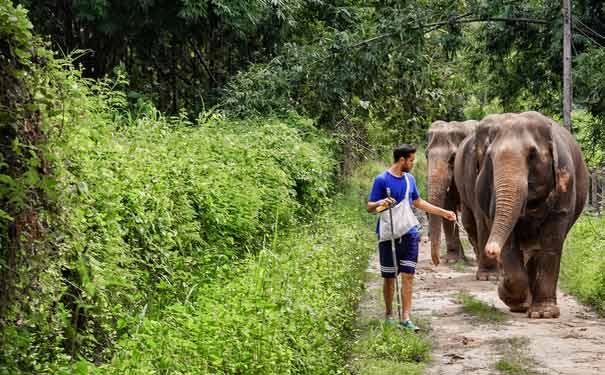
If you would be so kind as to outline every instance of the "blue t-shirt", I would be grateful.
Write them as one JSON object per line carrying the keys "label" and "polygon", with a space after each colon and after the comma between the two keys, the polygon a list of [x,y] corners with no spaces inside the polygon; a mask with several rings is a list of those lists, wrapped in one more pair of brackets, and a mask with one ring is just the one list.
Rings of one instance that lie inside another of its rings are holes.
{"label": "blue t-shirt", "polygon": [[[406,190],[406,180],[404,176],[398,177],[393,175],[387,170],[376,177],[374,181],[372,189],[368,197],[368,201],[372,202],[376,202],[387,197],[387,193],[386,188],[389,187],[391,191],[391,197],[395,199],[397,204],[401,202],[404,198]],[[417,188],[415,180],[411,174],[407,174],[410,183],[409,196],[409,204],[412,205],[412,202],[420,197]],[[417,227],[413,227],[407,234],[418,234],[418,230]],[[376,228],[376,233],[379,233],[379,219]]]}

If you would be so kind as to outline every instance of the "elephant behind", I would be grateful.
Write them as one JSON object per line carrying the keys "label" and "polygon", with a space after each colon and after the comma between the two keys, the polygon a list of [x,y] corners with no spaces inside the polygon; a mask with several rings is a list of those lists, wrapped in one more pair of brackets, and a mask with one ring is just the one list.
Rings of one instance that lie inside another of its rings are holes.
{"label": "elephant behind", "polygon": [[[454,161],[459,144],[473,132],[479,121],[469,120],[462,122],[451,122],[437,121],[431,124],[428,133],[428,143],[426,154],[428,165],[428,201],[432,204],[456,212],[460,203],[460,199],[454,181]],[[438,258],[440,249],[441,233],[442,225],[445,233],[447,249],[446,263],[450,261],[456,261],[464,258],[464,251],[459,236],[458,226],[435,215],[429,215],[429,235],[431,243],[431,253],[435,263]]]}
{"label": "elephant behind", "polygon": [[456,184],[460,192],[463,209],[472,212],[474,220],[465,220],[464,225],[468,233],[473,233],[481,254],[484,268],[499,261],[502,276],[498,288],[500,298],[515,312],[527,312],[531,318],[545,318],[558,317],[560,313],[557,304],[556,293],[563,243],[567,234],[583,210],[586,201],[588,184],[588,171],[577,143],[568,131],[552,120],[536,112],[525,112],[517,114],[490,115],[483,119],[478,126],[474,135],[464,141],[456,158],[455,165]]}

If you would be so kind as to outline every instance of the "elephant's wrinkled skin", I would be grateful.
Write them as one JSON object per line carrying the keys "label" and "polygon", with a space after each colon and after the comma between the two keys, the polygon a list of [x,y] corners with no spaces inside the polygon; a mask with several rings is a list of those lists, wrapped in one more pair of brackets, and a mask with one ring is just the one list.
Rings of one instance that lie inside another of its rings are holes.
{"label": "elephant's wrinkled skin", "polygon": [[489,115],[480,122],[474,135],[466,139],[460,147],[455,163],[455,175],[463,206],[474,213],[475,222],[466,222],[467,231],[474,233],[480,250],[484,248],[483,257],[484,267],[492,264],[488,260],[500,261],[501,277],[498,290],[500,297],[512,311],[521,312],[526,311],[531,318],[552,318],[560,315],[555,296],[564,239],[585,205],[588,185],[588,172],[577,143],[568,131],[550,119],[537,112],[527,112],[518,114]]}
{"label": "elephant's wrinkled skin", "polygon": [[[426,154],[428,165],[428,199],[430,203],[448,210],[457,211],[460,203],[459,195],[454,182],[454,160],[459,144],[473,132],[479,121],[470,120],[462,122],[451,122],[437,121],[431,124],[428,133],[428,143]],[[429,234],[433,259],[440,252],[441,228],[442,224],[445,233],[447,249],[446,263],[450,261],[456,261],[464,258],[463,246],[460,241],[458,227],[453,223],[435,215],[429,215]]]}

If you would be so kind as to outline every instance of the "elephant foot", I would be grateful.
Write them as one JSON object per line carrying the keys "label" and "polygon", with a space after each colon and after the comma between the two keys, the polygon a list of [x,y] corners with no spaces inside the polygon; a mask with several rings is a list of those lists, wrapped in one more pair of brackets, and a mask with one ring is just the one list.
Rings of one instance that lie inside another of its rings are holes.
{"label": "elephant foot", "polygon": [[455,263],[459,261],[463,261],[464,257],[461,251],[457,250],[448,250],[446,254],[445,261],[446,265],[448,263]]}
{"label": "elephant foot", "polygon": [[511,312],[518,313],[524,313],[528,311],[529,305],[526,303],[521,303],[523,304],[513,305],[509,305],[509,309]]}
{"label": "elephant foot", "polygon": [[483,281],[489,281],[490,279],[497,280],[499,279],[499,277],[497,269],[481,269],[481,268],[477,270],[476,275],[476,280]]}
{"label": "elephant foot", "polygon": [[522,313],[527,312],[532,300],[531,294],[529,291],[526,280],[523,277],[511,278],[511,275],[506,275],[500,282],[498,286],[498,294],[500,298],[509,308],[511,312]]}
{"label": "elephant foot", "polygon": [[526,312],[529,318],[535,319],[546,318],[544,319],[553,318],[558,318],[560,315],[560,311],[556,303],[552,302],[544,302],[540,303],[533,303]]}

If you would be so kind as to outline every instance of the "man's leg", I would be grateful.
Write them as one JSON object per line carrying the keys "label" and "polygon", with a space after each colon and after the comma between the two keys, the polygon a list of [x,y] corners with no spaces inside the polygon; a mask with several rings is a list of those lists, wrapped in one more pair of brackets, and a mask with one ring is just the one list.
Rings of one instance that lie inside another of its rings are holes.
{"label": "man's leg", "polygon": [[410,320],[410,314],[412,302],[412,292],[413,286],[414,274],[406,273],[401,273],[401,283],[402,281],[401,298],[403,307],[402,316],[403,320]]}
{"label": "man's leg", "polygon": [[383,280],[383,293],[385,304],[385,314],[386,318],[393,318],[393,301],[396,273],[395,262],[393,261],[391,245],[391,241],[383,241],[378,244],[381,273]]}
{"label": "man's leg", "polygon": [[393,311],[392,309],[394,292],[395,278],[383,278],[384,282],[383,283],[383,294],[386,308],[385,315],[386,318],[393,318]]}
{"label": "man's leg", "polygon": [[412,302],[413,282],[417,264],[418,256],[418,246],[419,238],[418,234],[407,234],[397,244],[398,258],[400,258],[399,265],[399,272],[401,272],[401,282],[402,286],[401,291],[401,297],[403,308],[402,317],[403,321],[410,320],[410,315]]}

